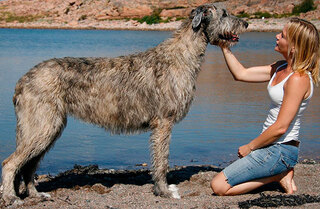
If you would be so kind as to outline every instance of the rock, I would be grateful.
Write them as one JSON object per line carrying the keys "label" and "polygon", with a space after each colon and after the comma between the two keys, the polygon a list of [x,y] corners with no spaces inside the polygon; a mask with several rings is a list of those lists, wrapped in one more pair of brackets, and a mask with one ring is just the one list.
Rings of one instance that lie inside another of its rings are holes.
{"label": "rock", "polygon": [[[233,14],[245,13],[249,14],[253,14],[257,12],[267,12],[271,14],[284,14],[291,13],[295,5],[301,4],[302,0],[247,0],[243,1],[237,0],[228,0],[230,1],[225,1],[224,3],[229,12]],[[314,1],[315,6],[319,5],[320,1]],[[320,16],[315,17],[317,18],[320,17]]]}
{"label": "rock", "polygon": [[166,9],[162,10],[162,12],[160,14],[161,17],[184,17],[188,16],[188,15],[191,11],[191,9],[190,8],[186,9],[182,8],[184,9],[172,9],[168,10]]}
{"label": "rock", "polygon": [[78,24],[80,23],[76,20],[72,21],[68,23],[70,27],[71,26],[72,27],[80,25]]}
{"label": "rock", "polygon": [[120,17],[132,18],[137,17],[141,17],[145,16],[150,15],[153,13],[153,9],[147,5],[139,5],[135,7],[131,7],[123,6],[121,9]]}
{"label": "rock", "polygon": [[108,7],[108,8],[102,11],[101,13],[102,13],[107,16],[116,17],[118,17],[120,14],[117,8],[115,7]]}
{"label": "rock", "polygon": [[316,164],[317,162],[313,159],[305,159],[300,163],[305,164]]}
{"label": "rock", "polygon": [[315,203],[320,202],[320,196],[312,196],[307,194],[295,195],[264,195],[262,192],[260,198],[255,198],[257,199],[243,201],[238,203],[239,208],[245,209],[257,206],[265,208],[271,207],[288,206],[292,206],[290,207],[296,206],[300,206],[307,203]]}
{"label": "rock", "polygon": [[247,13],[247,12],[249,9],[250,8],[246,5],[240,5],[240,6],[236,8],[231,12],[236,15],[239,14],[243,13]]}
{"label": "rock", "polygon": [[105,194],[111,192],[111,190],[99,183],[95,184],[91,187],[91,189],[99,194]]}

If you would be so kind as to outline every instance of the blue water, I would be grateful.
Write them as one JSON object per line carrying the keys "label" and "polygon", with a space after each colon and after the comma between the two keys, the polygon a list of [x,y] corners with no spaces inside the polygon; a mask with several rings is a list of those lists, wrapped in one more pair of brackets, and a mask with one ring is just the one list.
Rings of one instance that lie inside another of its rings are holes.
{"label": "blue water", "polygon": [[[237,148],[255,137],[259,134],[269,106],[269,101],[266,91],[266,83],[258,84],[251,84],[235,82],[228,71],[220,51],[217,47],[208,46],[207,52],[197,84],[197,93],[192,107],[186,118],[174,127],[170,149],[170,165],[212,164],[219,166],[224,166],[237,158]],[[141,31],[48,30],[5,29],[0,29],[0,162],[8,157],[15,149],[15,117],[12,102],[12,97],[17,80],[32,67],[40,62],[53,57],[78,56],[103,56],[114,57],[142,51],[154,46],[171,36],[171,32]],[[136,164],[146,163],[150,166],[148,140],[150,133],[129,136],[119,135],[113,135],[95,126],[81,122],[72,118],[68,118],[68,124],[61,137],[43,160],[37,172],[39,174],[49,173],[54,174],[72,168],[75,163],[83,165],[96,164],[103,168],[126,169],[140,168]],[[282,57],[273,50],[275,43],[275,33],[246,33],[241,35],[241,42],[232,50],[245,66],[269,64]],[[318,87],[305,116],[301,132],[302,144],[300,154],[300,158],[308,158],[319,159],[320,141],[319,129],[320,125],[320,114],[319,109],[320,99]]]}

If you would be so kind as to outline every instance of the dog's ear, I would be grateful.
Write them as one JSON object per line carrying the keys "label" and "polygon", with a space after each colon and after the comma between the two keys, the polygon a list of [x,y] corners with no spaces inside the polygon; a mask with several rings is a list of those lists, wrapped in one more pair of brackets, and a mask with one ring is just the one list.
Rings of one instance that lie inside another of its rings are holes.
{"label": "dog's ear", "polygon": [[193,10],[192,11],[190,17],[192,20],[192,28],[195,29],[200,25],[202,20],[210,14],[210,11],[216,10],[216,7],[214,6],[210,7],[199,7]]}
{"label": "dog's ear", "polygon": [[196,9],[191,12],[191,16],[193,16],[192,21],[192,27],[193,29],[197,28],[200,24],[202,19],[203,13],[203,11],[202,11],[198,8]]}

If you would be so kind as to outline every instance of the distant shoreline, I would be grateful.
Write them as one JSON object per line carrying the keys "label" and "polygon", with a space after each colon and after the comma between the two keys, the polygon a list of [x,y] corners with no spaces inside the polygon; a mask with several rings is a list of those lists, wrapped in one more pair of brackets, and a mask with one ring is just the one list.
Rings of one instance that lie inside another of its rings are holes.
{"label": "distant shoreline", "polygon": [[[141,24],[135,21],[115,20],[109,20],[111,21],[91,22],[80,22],[76,21],[69,23],[55,23],[37,22],[21,23],[17,22],[7,23],[0,23],[0,28],[25,29],[56,29],[79,30],[125,30],[148,31],[172,31],[178,29],[181,23],[181,21],[148,25],[149,24],[143,23]],[[284,26],[289,20],[289,18],[274,19],[251,19],[247,20],[249,25],[247,32],[277,32],[281,31]],[[320,20],[313,20],[312,23],[320,30]]]}

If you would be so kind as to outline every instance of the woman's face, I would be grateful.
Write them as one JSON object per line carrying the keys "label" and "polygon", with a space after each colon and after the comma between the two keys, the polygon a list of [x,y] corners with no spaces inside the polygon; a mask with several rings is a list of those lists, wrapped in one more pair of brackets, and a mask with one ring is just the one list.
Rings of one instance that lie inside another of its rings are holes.
{"label": "woman's face", "polygon": [[276,37],[277,40],[276,41],[275,51],[279,52],[280,53],[285,57],[287,57],[288,53],[288,48],[289,46],[287,38],[287,24],[283,29],[281,33],[277,34]]}

